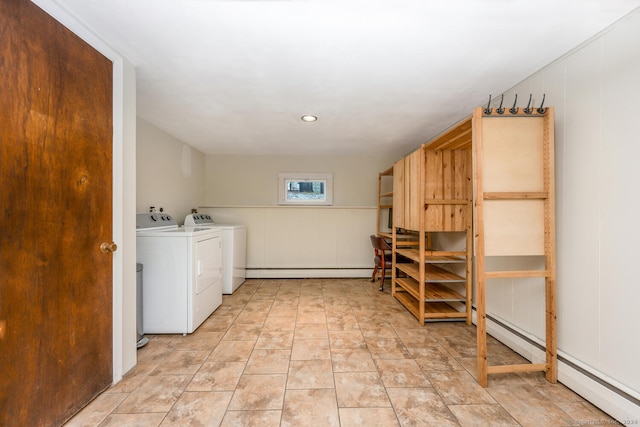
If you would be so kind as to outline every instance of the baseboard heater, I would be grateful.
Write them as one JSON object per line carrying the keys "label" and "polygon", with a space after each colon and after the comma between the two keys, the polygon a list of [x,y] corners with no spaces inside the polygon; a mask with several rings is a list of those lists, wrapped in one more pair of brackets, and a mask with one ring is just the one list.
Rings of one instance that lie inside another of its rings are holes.
{"label": "baseboard heater", "polygon": [[371,277],[373,267],[364,268],[356,267],[340,268],[332,267],[322,268],[246,268],[246,278],[278,278],[282,279],[289,278],[364,278]]}
{"label": "baseboard heater", "polygon": [[[568,356],[558,352],[558,359],[559,381],[616,419],[621,422],[638,422],[637,408],[640,407],[640,400],[636,397],[571,360]],[[540,358],[544,361],[545,346],[497,318],[487,314],[487,320],[512,335],[523,341],[540,352]],[[511,348],[529,361],[533,358],[517,341],[494,330],[489,332],[492,336]]]}

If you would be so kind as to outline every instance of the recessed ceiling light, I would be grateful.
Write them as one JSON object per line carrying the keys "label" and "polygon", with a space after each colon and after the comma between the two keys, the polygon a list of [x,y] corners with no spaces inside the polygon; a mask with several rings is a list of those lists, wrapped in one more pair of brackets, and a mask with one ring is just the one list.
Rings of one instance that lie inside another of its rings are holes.
{"label": "recessed ceiling light", "polygon": [[317,121],[317,116],[311,115],[303,115],[301,118],[302,121],[309,122],[313,122]]}

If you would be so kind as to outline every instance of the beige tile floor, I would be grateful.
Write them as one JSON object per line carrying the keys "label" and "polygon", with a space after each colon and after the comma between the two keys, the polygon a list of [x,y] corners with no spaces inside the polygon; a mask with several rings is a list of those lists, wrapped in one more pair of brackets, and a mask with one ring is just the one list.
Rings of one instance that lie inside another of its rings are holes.
{"label": "beige tile floor", "polygon": [[[429,323],[423,327],[391,296],[387,285],[383,293],[367,279],[252,280],[245,282],[233,295],[224,297],[223,304],[192,335],[154,335],[147,346],[138,351],[138,364],[124,379],[101,395],[70,421],[67,426],[436,426],[534,426],[610,425],[616,422],[564,386],[546,382],[542,373],[493,375],[487,388],[480,387],[475,380],[476,369],[475,328],[459,322]],[[518,363],[523,359],[491,338],[488,344],[493,363]]]}

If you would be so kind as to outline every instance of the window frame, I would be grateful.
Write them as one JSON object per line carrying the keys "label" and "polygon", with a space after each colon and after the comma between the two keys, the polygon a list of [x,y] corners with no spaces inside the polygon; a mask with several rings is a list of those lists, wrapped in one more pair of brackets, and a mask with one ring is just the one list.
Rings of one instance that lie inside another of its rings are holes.
{"label": "window frame", "polygon": [[[291,172],[278,172],[278,205],[327,206],[333,205],[333,173],[313,173]],[[324,182],[324,199],[291,199],[288,197],[287,182]]]}

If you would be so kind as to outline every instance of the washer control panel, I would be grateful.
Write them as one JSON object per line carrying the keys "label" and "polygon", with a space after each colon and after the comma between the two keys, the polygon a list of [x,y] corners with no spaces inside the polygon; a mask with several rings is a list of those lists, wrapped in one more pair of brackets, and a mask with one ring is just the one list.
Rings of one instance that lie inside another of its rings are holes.
{"label": "washer control panel", "polygon": [[214,224],[213,218],[207,214],[190,214],[185,217],[184,226],[192,226],[210,224]]}
{"label": "washer control panel", "polygon": [[170,214],[160,213],[138,213],[136,216],[136,230],[145,229],[150,229],[164,227],[169,227],[173,226],[177,227],[177,223]]}

